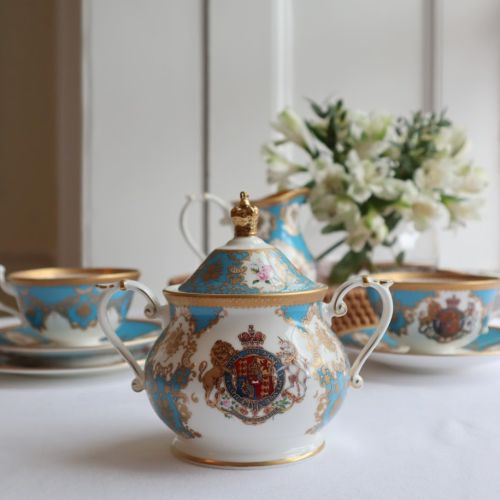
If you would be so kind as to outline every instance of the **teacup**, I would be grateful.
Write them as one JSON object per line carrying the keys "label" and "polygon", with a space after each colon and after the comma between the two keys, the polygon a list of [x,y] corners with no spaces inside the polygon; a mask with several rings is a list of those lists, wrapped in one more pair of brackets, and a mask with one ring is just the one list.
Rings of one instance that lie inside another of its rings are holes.
{"label": "teacup", "polygon": [[[394,284],[391,290],[394,304],[393,316],[386,335],[397,339],[400,346],[406,348],[409,353],[422,354],[455,354],[482,335],[487,335],[489,321],[492,315],[495,300],[500,284],[499,278],[467,274],[448,271],[435,271],[433,272],[392,272],[373,274],[373,278],[392,280]],[[368,299],[378,313],[381,307],[377,295],[368,290]]]}
{"label": "teacup", "polygon": [[[99,283],[125,279],[137,280],[140,273],[134,269],[85,268],[45,268],[14,272],[5,277],[5,268],[0,265],[0,287],[7,293],[15,297],[17,301],[19,312],[2,304],[0,308],[19,317],[22,323],[31,327],[34,340],[42,344],[48,341],[67,346],[86,346],[100,344],[106,338],[97,321],[97,312],[100,298],[104,291],[94,285]],[[131,292],[117,291],[114,295],[110,304],[110,314],[113,323],[117,326],[125,319],[132,300]]]}

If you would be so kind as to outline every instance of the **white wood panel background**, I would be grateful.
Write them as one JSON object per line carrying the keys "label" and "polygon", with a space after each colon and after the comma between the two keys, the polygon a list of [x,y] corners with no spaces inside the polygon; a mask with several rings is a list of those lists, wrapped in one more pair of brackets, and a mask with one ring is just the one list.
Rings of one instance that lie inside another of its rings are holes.
{"label": "white wood panel background", "polygon": [[[143,269],[145,280],[158,290],[167,276],[192,269],[196,263],[177,233],[177,214],[186,193],[200,191],[203,184],[203,165],[208,163],[210,191],[233,199],[243,187],[257,197],[269,191],[259,147],[271,136],[270,122],[277,111],[288,104],[306,112],[305,96],[320,100],[328,96],[343,96],[351,107],[366,109],[386,109],[396,113],[446,106],[450,117],[468,129],[475,157],[489,172],[491,183],[482,220],[455,234],[441,232],[438,237],[440,265],[467,268],[500,268],[500,229],[498,221],[499,163],[499,104],[500,18],[497,0],[380,0],[376,2],[369,0],[208,0],[209,53],[209,158],[202,159],[202,0],[176,1],[84,0],[85,137],[84,142],[84,256],[86,264],[134,265]],[[210,220],[210,246],[219,245],[229,237],[229,229],[218,227],[219,213],[214,207]],[[316,251],[328,244],[310,219],[304,232]],[[193,229],[201,234],[201,222],[194,216]]]}
{"label": "white wood panel background", "polygon": [[439,94],[436,101],[449,110],[450,115],[466,128],[470,138],[474,159],[487,170],[490,181],[480,222],[471,223],[465,230],[455,233],[441,233],[439,239],[442,264],[450,267],[490,269],[500,267],[500,206],[499,202],[500,184],[499,173],[500,159],[499,152],[500,130],[500,2],[496,0],[477,0],[473,2],[465,0],[442,0],[438,14],[438,38],[440,46],[440,74],[436,75]]}
{"label": "white wood panel background", "polygon": [[[293,19],[293,95],[292,105],[303,113],[310,113],[305,96],[320,102],[327,97],[342,97],[347,105],[353,109],[376,110],[387,110],[395,114],[406,113],[426,106],[424,92],[426,85],[424,33],[424,8],[427,3],[420,0],[386,0],[375,2],[364,0],[353,0],[349,2],[314,0],[308,2],[294,0]],[[311,217],[304,234],[316,253],[331,245],[330,237],[320,235],[321,225]],[[341,247],[336,255],[346,250]]]}
{"label": "white wood panel background", "polygon": [[[201,6],[198,0],[177,1],[173,0],[85,0],[84,5],[84,180],[84,265],[134,266],[143,270],[143,279],[156,291],[160,291],[168,276],[193,268],[197,260],[188,252],[177,230],[177,214],[187,192],[200,191],[202,174],[201,165]],[[202,221],[199,216],[194,222],[198,227]]]}

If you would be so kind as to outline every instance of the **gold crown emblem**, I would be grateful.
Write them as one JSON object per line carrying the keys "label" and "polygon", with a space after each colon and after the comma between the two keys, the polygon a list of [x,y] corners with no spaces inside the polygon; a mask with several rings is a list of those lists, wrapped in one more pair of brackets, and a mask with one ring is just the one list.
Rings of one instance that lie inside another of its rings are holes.
{"label": "gold crown emblem", "polygon": [[255,332],[254,325],[249,325],[248,331],[243,332],[238,335],[239,340],[243,347],[248,348],[253,348],[262,347],[265,341],[266,335],[259,331]]}
{"label": "gold crown emblem", "polygon": [[259,209],[250,203],[249,196],[247,192],[240,192],[240,200],[239,204],[233,207],[231,211],[231,219],[235,228],[235,236],[251,236],[256,235],[259,215]]}

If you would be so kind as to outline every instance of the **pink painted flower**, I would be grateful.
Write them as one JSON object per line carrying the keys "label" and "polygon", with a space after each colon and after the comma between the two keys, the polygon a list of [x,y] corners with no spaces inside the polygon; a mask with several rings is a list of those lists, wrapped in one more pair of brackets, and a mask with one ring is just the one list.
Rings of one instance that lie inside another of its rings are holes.
{"label": "pink painted flower", "polygon": [[270,279],[272,271],[272,266],[268,265],[263,265],[257,274],[258,278],[263,281],[267,281]]}

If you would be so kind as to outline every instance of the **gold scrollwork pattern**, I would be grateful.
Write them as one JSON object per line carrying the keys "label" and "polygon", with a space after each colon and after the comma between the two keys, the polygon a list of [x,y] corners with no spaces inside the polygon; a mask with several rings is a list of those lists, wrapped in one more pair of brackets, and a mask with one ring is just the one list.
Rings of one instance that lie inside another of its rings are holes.
{"label": "gold scrollwork pattern", "polygon": [[202,312],[198,311],[195,315],[189,307],[182,306],[174,308],[174,313],[167,329],[156,343],[148,359],[146,370],[146,387],[151,403],[160,417],[174,432],[185,438],[192,438],[201,437],[200,433],[190,427],[188,423],[192,415],[189,407],[190,403],[198,403],[198,397],[194,394],[188,395],[185,390],[193,379],[198,375],[192,359],[197,350],[197,345],[199,337],[228,313],[221,308],[207,308]]}
{"label": "gold scrollwork pattern", "polygon": [[310,357],[309,365],[311,369],[309,373],[319,384],[322,390],[313,396],[317,401],[315,416],[315,425],[308,429],[307,433],[312,434],[325,425],[335,414],[344,398],[348,386],[349,370],[348,359],[340,342],[323,319],[321,315],[321,304],[315,303],[311,305],[284,307],[278,308],[275,312],[294,328],[296,334],[300,336],[304,342]]}

